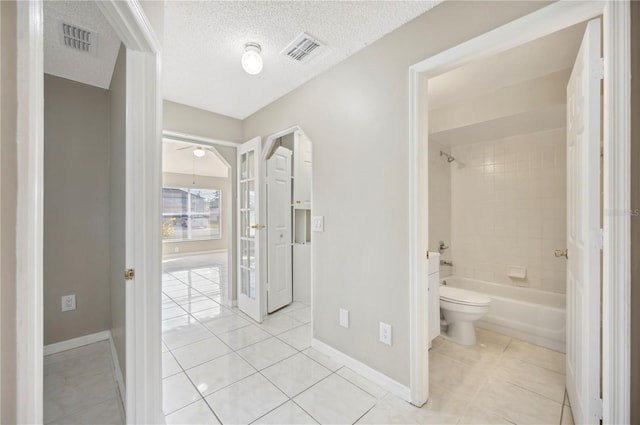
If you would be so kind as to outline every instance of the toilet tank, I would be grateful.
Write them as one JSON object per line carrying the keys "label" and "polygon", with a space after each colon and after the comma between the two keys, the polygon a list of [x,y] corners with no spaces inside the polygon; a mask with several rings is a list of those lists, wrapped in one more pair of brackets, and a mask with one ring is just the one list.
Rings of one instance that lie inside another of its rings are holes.
{"label": "toilet tank", "polygon": [[433,339],[440,335],[440,313],[439,286],[440,282],[439,275],[439,268],[440,254],[436,252],[429,252],[428,267],[428,309],[427,313],[428,321],[428,344],[430,348]]}

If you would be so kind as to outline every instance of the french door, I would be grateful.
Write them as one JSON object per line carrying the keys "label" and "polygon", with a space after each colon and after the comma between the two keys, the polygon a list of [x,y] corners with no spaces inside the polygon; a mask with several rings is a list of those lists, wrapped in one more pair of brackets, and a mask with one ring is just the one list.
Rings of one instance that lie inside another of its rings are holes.
{"label": "french door", "polygon": [[237,207],[238,213],[238,255],[237,294],[238,306],[240,310],[258,322],[262,322],[260,279],[260,272],[259,251],[261,235],[265,226],[259,224],[260,211],[259,186],[261,182],[260,177],[261,139],[257,137],[239,146],[237,152],[237,183],[238,203]]}

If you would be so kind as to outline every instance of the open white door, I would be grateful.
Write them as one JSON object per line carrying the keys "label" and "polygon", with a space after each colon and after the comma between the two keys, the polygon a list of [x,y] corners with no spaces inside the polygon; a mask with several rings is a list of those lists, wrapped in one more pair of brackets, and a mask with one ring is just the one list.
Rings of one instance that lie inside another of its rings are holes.
{"label": "open white door", "polygon": [[566,367],[567,390],[576,424],[598,424],[601,417],[600,378],[601,369],[600,354],[601,339],[600,334],[601,311],[600,300],[601,283],[600,266],[600,254],[602,246],[602,235],[600,225],[600,164],[601,88],[602,71],[600,18],[589,22],[567,87],[567,302],[567,344]]}
{"label": "open white door", "polygon": [[267,309],[270,313],[291,303],[293,299],[292,258],[292,186],[291,178],[292,174],[292,151],[284,147],[280,146],[267,161],[267,219],[268,251],[267,282],[268,286],[267,299]]}
{"label": "open white door", "polygon": [[259,206],[260,170],[261,139],[259,137],[242,144],[237,151],[237,165],[238,175],[237,179],[238,207],[238,253],[237,296],[238,306],[240,310],[258,322],[262,322],[262,316],[260,300],[261,289],[260,284],[260,263],[259,258],[260,236],[265,226],[256,222],[260,216]]}

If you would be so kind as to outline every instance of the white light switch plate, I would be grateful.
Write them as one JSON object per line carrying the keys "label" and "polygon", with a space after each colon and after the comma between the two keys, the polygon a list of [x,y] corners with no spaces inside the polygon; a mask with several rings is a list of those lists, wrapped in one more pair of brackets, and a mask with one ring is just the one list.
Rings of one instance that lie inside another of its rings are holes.
{"label": "white light switch plate", "polygon": [[62,296],[61,301],[61,306],[62,312],[74,310],[76,310],[76,296],[77,295],[74,294],[70,295]]}
{"label": "white light switch plate", "polygon": [[349,311],[341,308],[340,311],[339,319],[340,325],[341,326],[345,328],[349,328]]}
{"label": "white light switch plate", "polygon": [[324,217],[322,216],[313,216],[312,221],[312,230],[315,232],[323,232],[324,230]]}
{"label": "white light switch plate", "polygon": [[379,332],[380,332],[379,338],[381,342],[390,346],[392,345],[392,329],[391,325],[381,322],[380,323],[380,328]]}

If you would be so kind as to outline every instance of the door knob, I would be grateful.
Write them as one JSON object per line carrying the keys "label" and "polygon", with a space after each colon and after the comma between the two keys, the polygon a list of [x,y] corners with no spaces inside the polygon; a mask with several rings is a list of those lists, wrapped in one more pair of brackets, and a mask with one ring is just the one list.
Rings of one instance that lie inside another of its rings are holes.
{"label": "door knob", "polygon": [[568,259],[568,249],[563,249],[565,250],[555,250],[554,253],[555,257],[564,257]]}
{"label": "door knob", "polygon": [[251,229],[263,229],[267,226],[263,225],[255,224],[250,226]]}

